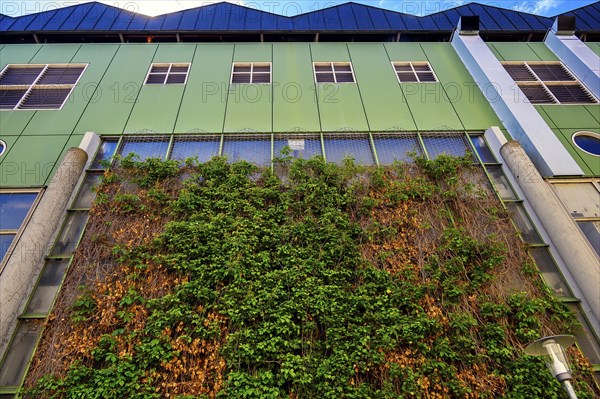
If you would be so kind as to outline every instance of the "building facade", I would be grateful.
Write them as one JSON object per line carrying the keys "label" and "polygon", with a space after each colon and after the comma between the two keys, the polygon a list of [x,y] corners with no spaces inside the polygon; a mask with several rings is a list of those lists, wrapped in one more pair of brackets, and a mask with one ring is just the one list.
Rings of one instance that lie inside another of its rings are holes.
{"label": "building facade", "polygon": [[[268,166],[285,144],[302,156],[323,155],[327,161],[340,162],[346,155],[365,165],[386,165],[416,152],[434,159],[438,154],[463,155],[471,151],[485,168],[551,290],[575,311],[584,327],[578,346],[600,371],[600,41],[600,2],[553,19],[473,4],[420,18],[351,3],[289,18],[224,3],[152,18],[93,3],[19,17],[0,16],[0,245],[0,347],[1,353],[0,396],[12,397],[21,383],[41,329],[35,322],[47,316],[86,221],[93,197],[89,190],[99,178],[104,164],[115,154],[180,159],[195,155],[201,161],[219,154]],[[87,157],[69,150],[78,146]]]}

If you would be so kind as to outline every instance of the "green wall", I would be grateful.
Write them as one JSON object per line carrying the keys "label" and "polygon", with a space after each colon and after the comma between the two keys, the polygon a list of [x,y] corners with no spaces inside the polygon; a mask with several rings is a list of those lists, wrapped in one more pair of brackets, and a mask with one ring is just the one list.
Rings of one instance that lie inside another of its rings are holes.
{"label": "green wall", "polygon": [[[500,123],[449,43],[240,43],[170,44],[79,44],[5,45],[0,48],[0,65],[36,63],[85,63],[88,67],[62,110],[0,111],[0,135],[9,147],[0,160],[3,187],[37,186],[46,184],[62,154],[88,131],[103,135],[137,134],[266,132],[406,131],[438,131],[457,130],[482,131]],[[144,85],[144,80],[152,62],[192,62],[190,73],[186,85]],[[272,84],[235,85],[229,84],[232,62],[272,62]],[[312,62],[330,62],[352,61],[356,84],[314,84]],[[392,61],[429,61],[440,83],[398,84],[392,65]]]}

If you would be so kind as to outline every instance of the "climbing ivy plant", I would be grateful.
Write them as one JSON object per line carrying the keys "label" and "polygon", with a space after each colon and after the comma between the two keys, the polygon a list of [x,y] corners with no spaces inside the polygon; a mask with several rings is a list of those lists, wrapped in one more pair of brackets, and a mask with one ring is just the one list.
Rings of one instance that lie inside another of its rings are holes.
{"label": "climbing ivy plant", "polygon": [[[578,328],[574,316],[545,289],[501,204],[494,198],[482,171],[465,159],[442,155],[433,161],[422,158],[384,168],[363,168],[348,160],[341,166],[315,159],[293,159],[285,152],[275,167],[276,173],[245,162],[228,163],[223,157],[205,163],[124,159],[116,170],[105,172],[84,238],[38,350],[23,396],[39,398],[366,398],[562,398],[564,392],[539,359],[523,355],[525,343],[550,333],[573,333]],[[571,352],[579,398],[592,398],[598,394],[589,363],[575,348]]]}

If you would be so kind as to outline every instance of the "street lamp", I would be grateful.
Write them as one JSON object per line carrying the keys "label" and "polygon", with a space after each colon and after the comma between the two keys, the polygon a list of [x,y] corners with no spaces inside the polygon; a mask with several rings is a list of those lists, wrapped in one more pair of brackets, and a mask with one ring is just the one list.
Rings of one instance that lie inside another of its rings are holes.
{"label": "street lamp", "polygon": [[570,399],[578,399],[570,381],[572,378],[569,363],[565,354],[564,348],[571,346],[575,343],[575,337],[568,335],[556,335],[542,338],[529,344],[525,349],[525,354],[536,356],[544,356],[546,364],[553,375],[558,381],[562,383]]}

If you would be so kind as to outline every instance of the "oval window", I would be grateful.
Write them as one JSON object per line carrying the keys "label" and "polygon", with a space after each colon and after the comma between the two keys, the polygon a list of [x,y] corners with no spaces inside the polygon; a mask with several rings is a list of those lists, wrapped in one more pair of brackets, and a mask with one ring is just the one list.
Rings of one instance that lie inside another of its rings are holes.
{"label": "oval window", "polygon": [[578,132],[573,135],[573,141],[578,148],[585,152],[596,156],[600,156],[600,134],[586,131],[581,131],[583,132]]}
{"label": "oval window", "polygon": [[1,140],[0,141],[0,156],[5,152],[6,148],[7,147],[5,142]]}

